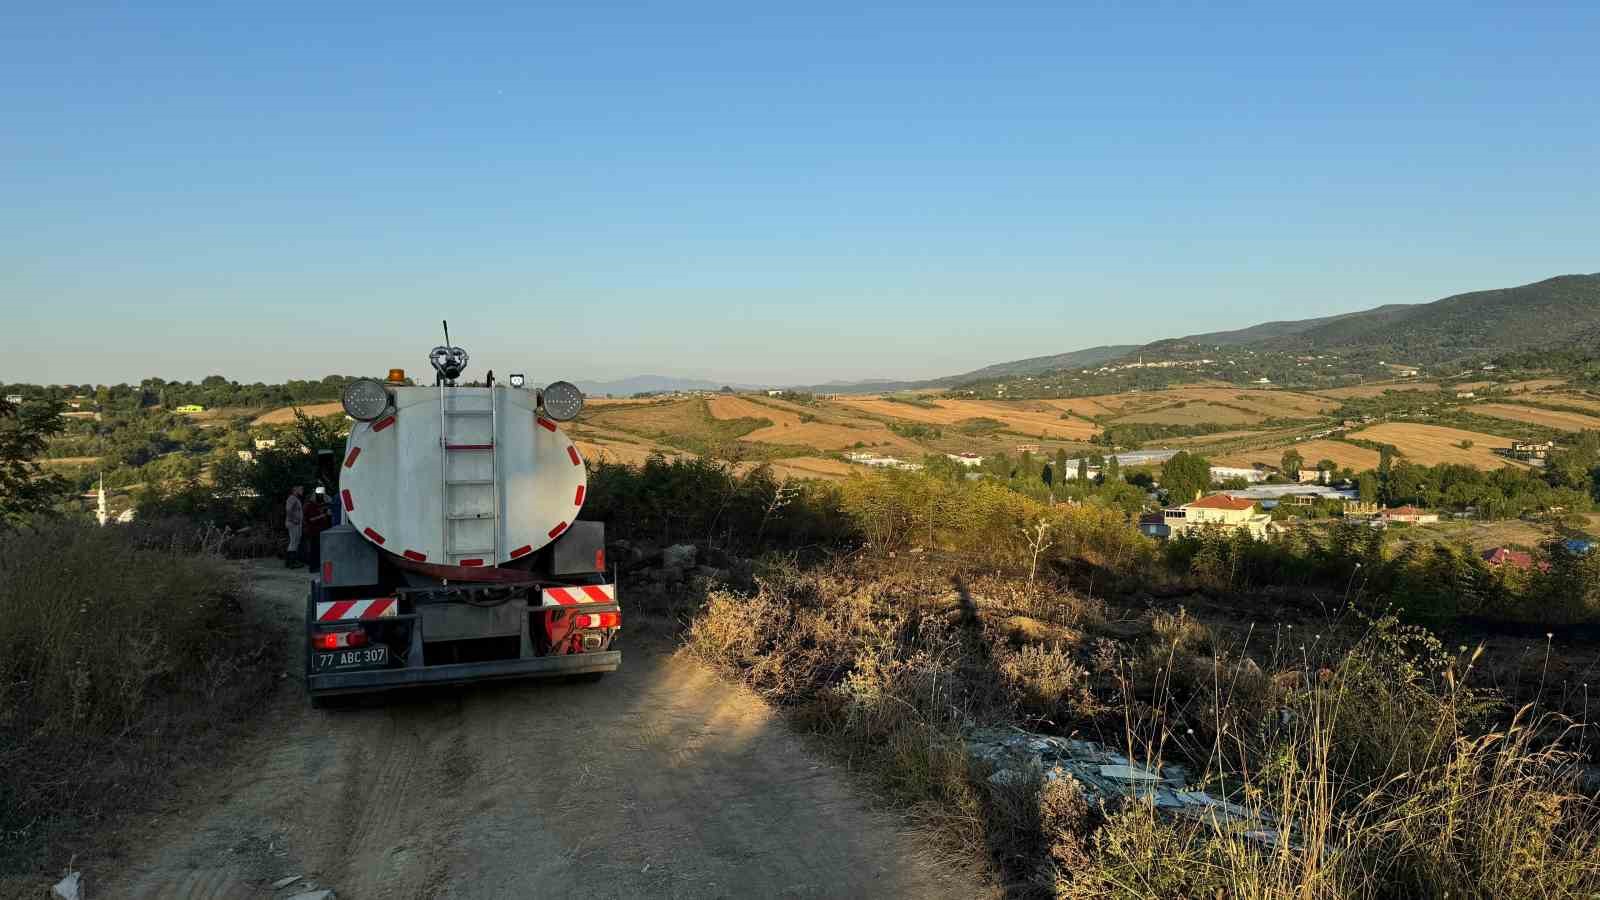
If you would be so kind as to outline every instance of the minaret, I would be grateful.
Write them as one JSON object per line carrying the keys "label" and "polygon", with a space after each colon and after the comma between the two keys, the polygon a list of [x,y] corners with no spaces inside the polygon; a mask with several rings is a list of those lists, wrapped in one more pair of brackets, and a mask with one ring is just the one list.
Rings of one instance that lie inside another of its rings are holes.
{"label": "minaret", "polygon": [[96,517],[99,525],[103,526],[107,524],[109,517],[106,494],[104,489],[103,476],[103,472],[99,480],[98,497]]}

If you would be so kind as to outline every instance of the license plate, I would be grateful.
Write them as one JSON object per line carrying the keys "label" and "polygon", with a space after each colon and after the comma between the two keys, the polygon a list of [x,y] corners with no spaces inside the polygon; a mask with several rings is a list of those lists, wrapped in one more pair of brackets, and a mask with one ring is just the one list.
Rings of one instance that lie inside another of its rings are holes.
{"label": "license plate", "polygon": [[384,645],[375,645],[370,647],[333,651],[314,651],[314,669],[319,672],[376,667],[387,665],[389,661],[388,647]]}

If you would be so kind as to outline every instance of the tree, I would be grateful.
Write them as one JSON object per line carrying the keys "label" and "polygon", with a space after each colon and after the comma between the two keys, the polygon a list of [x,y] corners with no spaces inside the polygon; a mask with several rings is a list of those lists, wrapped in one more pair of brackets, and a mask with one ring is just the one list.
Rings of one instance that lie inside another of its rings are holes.
{"label": "tree", "polygon": [[1080,486],[1087,486],[1088,478],[1088,462],[1087,458],[1080,458],[1078,461],[1077,474],[1077,480]]}
{"label": "tree", "polygon": [[1356,484],[1361,502],[1372,503],[1378,499],[1379,489],[1379,481],[1376,475],[1371,470],[1360,473],[1356,477]]}
{"label": "tree", "polygon": [[1044,464],[1041,474],[1041,479],[1047,487],[1053,487],[1054,480],[1052,464]]}
{"label": "tree", "polygon": [[1170,503],[1188,503],[1210,486],[1210,462],[1203,457],[1180,451],[1162,465],[1160,482],[1162,487],[1167,493]]}
{"label": "tree", "polygon": [[1121,481],[1120,463],[1116,455],[1113,454],[1106,457],[1105,467],[1103,471],[1103,481],[1112,483]]}
{"label": "tree", "polygon": [[1283,453],[1280,462],[1280,468],[1286,476],[1292,480],[1298,479],[1304,460],[1300,453],[1295,448],[1290,448]]}
{"label": "tree", "polygon": [[1325,473],[1325,477],[1332,479],[1334,475],[1338,470],[1337,464],[1332,460],[1328,458],[1322,458],[1317,462],[1316,467],[1319,472]]}
{"label": "tree", "polygon": [[67,491],[67,483],[57,475],[46,474],[34,459],[44,451],[50,437],[63,431],[62,406],[56,401],[32,400],[18,408],[0,398],[0,527],[9,527],[32,515],[48,511]]}

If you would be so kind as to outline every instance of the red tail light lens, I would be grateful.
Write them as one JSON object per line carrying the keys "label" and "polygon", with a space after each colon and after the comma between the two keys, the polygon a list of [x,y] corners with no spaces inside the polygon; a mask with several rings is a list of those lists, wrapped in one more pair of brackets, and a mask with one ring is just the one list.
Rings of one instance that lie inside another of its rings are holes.
{"label": "red tail light lens", "polygon": [[320,650],[334,650],[367,646],[369,640],[366,631],[359,629],[352,630],[325,632],[314,635],[312,641],[313,648]]}
{"label": "red tail light lens", "polygon": [[594,561],[594,567],[596,571],[604,572],[606,566],[605,550],[601,548],[595,550]]}

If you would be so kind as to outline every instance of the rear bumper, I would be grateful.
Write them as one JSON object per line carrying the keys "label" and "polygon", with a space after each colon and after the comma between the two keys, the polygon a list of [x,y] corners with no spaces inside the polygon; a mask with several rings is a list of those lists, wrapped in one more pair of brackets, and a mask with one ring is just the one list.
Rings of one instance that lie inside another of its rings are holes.
{"label": "rear bumper", "polygon": [[614,651],[419,667],[379,669],[312,675],[307,678],[308,691],[313,695],[353,694],[432,684],[451,684],[500,679],[555,677],[615,671],[620,667],[622,652]]}

